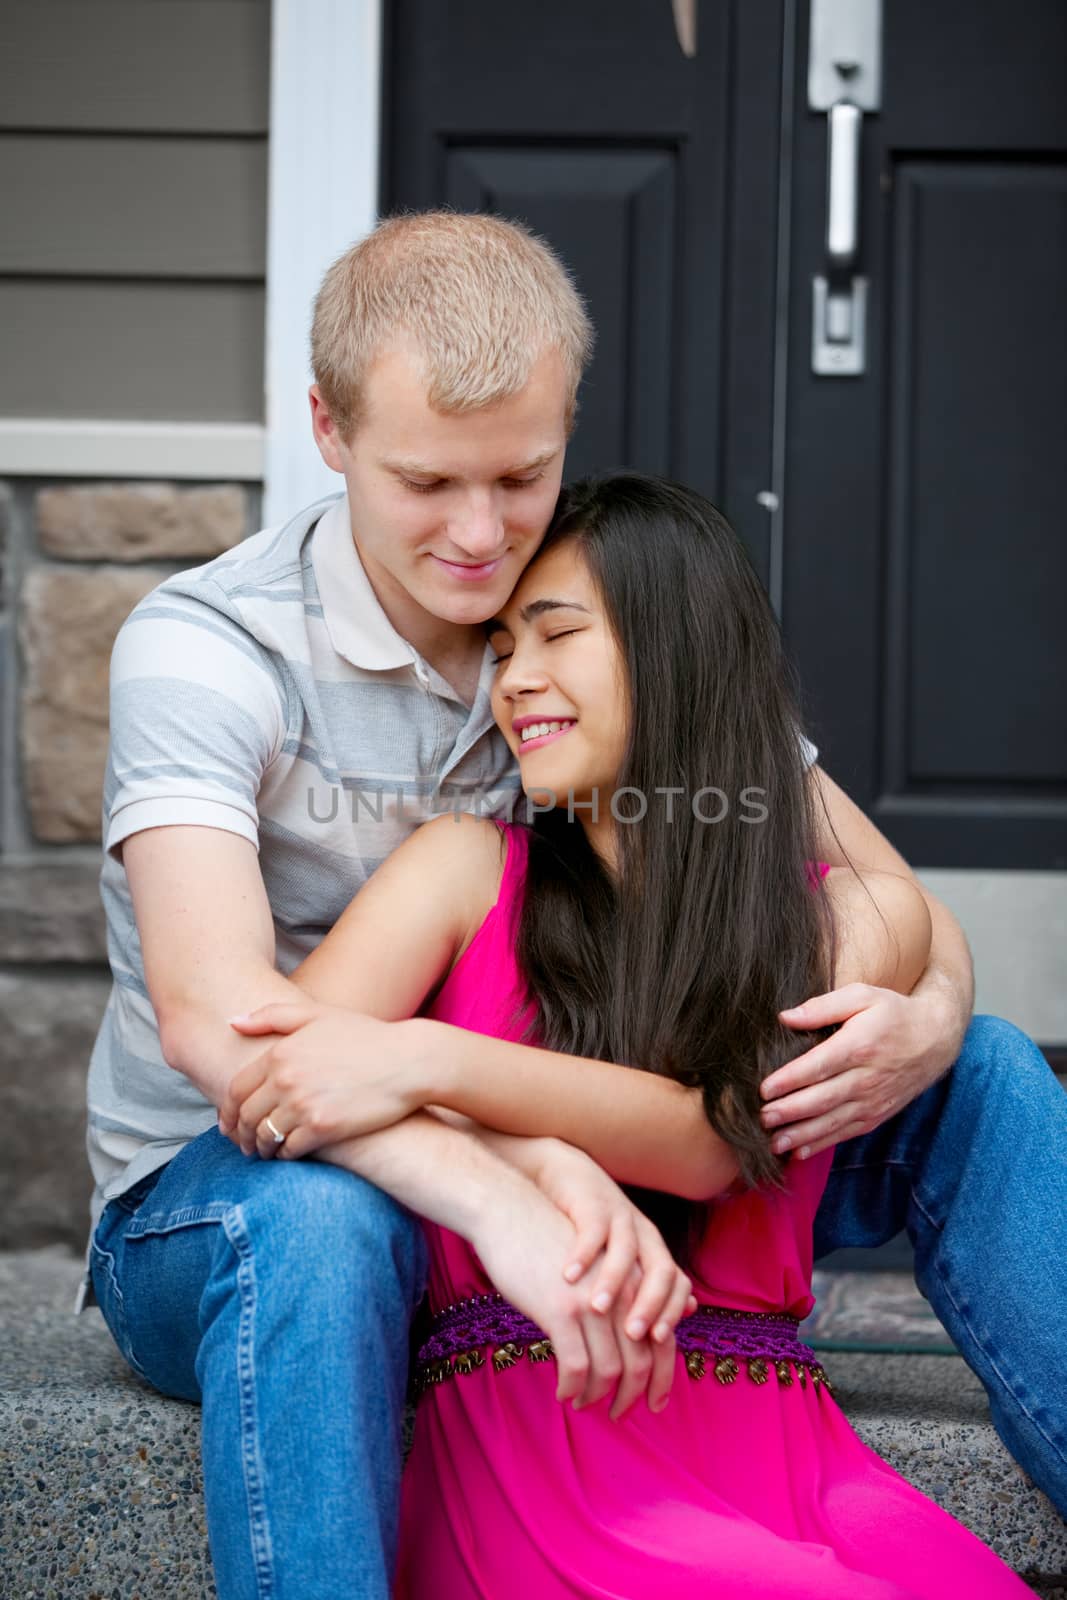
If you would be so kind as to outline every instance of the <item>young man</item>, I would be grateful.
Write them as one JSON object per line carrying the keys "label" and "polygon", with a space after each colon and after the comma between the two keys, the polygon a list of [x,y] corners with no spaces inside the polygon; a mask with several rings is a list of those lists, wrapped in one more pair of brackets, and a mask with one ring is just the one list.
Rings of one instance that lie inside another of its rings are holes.
{"label": "young man", "polygon": [[[488,708],[489,666],[481,624],[498,611],[539,542],[555,503],[590,327],[557,259],[523,230],[490,218],[432,214],[389,221],[331,268],[315,305],[311,407],[316,443],[347,489],[204,567],[168,580],[126,622],[113,655],[104,888],[115,986],[91,1063],[89,1145],[96,1185],[90,1283],[129,1363],[161,1391],[201,1402],[208,1522],[220,1596],[387,1596],[392,1562],[409,1319],[421,1293],[424,1259],[415,1210],[465,1233],[505,1291],[548,1329],[560,1353],[560,1391],[596,1398],[620,1379],[630,1394],[663,1395],[674,1348],[648,1338],[648,1319],[677,1322],[686,1293],[656,1236],[588,1156],[546,1136],[533,1178],[506,1161],[507,1137],[461,1130],[423,1113],[300,1161],[250,1160],[215,1124],[232,1078],[265,1047],[231,1028],[228,1018],[298,994],[286,978],[380,862],[422,820],[453,806],[507,811],[517,780]],[[927,895],[935,936],[929,969],[909,998],[860,986],[811,1000],[796,1024],[844,1023],[833,1038],[770,1079],[767,1114],[799,1148],[841,1142],[819,1218],[818,1249],[880,1241],[909,1226],[921,1286],[988,1387],[998,1427],[1011,1448],[1047,1488],[1064,1487],[1064,1415],[1053,1399],[1053,1323],[1035,1314],[1039,1297],[1065,1289],[1067,1184],[1052,1128],[1067,1123],[1057,1084],[1028,1040],[1001,1023],[972,1024],[970,959],[954,919]],[[590,1063],[611,1078],[611,1102],[677,1149],[691,1146],[705,1125],[699,1102],[654,1076]],[[909,872],[900,857],[822,772],[828,822],[823,859]],[[388,1080],[408,1034],[362,1018],[358,1050]],[[560,1084],[571,1127],[583,1124],[582,1085]],[[1026,1143],[1039,1218],[1011,1158]],[[569,1256],[595,1265],[573,1289],[562,1276]],[[618,1302],[602,1316],[589,1303],[604,1281]]]}

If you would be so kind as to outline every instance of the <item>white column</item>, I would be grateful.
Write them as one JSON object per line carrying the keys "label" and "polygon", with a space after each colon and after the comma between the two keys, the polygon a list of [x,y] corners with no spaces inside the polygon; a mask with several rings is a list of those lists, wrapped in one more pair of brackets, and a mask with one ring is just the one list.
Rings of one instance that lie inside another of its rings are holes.
{"label": "white column", "polygon": [[381,0],[272,0],[271,79],[265,362],[266,447],[264,477],[264,525],[277,524],[320,496],[342,487],[342,479],[324,466],[312,439],[306,393],[311,380],[308,345],[312,301],[327,265],[375,225],[378,199],[381,44]]}

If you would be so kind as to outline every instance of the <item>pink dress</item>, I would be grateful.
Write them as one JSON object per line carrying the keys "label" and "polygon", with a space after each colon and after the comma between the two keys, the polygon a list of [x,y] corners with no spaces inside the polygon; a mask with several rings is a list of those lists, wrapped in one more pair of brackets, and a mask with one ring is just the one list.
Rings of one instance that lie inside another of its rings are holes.
{"label": "pink dress", "polygon": [[[552,1600],[591,1596],[601,1600],[767,1600],[823,1600],[930,1600],[965,1594],[976,1600],[1022,1600],[1033,1592],[979,1540],[905,1481],[858,1438],[826,1387],[800,1362],[734,1360],[734,1381],[716,1380],[716,1357],[680,1356],[668,1407],[654,1416],[640,1400],[618,1423],[609,1421],[610,1398],[577,1413],[555,1400],[556,1366],[528,1339],[513,1346],[524,1353],[497,1371],[491,1337],[477,1353],[446,1358],[419,1401],[414,1442],[403,1478],[397,1600]],[[717,1204],[694,1264],[694,1291],[701,1304],[803,1318],[811,1310],[812,1224],[834,1152],[790,1164],[787,1193],[741,1193]],[[497,903],[443,986],[428,1014],[483,1034],[516,1039],[523,999],[513,953],[515,917],[524,884],[527,842],[523,830],[510,827],[508,856]],[[449,1230],[425,1224],[431,1259],[429,1293],[432,1312],[495,1292],[472,1248]]]}

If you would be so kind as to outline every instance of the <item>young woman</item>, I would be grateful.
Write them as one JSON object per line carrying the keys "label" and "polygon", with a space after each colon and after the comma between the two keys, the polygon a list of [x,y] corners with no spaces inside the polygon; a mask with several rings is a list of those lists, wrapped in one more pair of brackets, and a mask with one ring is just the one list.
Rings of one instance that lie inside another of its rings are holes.
{"label": "young woman", "polygon": [[[664,1298],[695,1294],[670,1346],[678,1375],[668,1407],[663,1385],[644,1407],[618,1393],[568,1406],[545,1334],[503,1298],[468,1242],[429,1223],[431,1324],[418,1355],[419,1413],[404,1483],[397,1595],[406,1600],[560,1600],[569,1595],[634,1600],[722,1595],[890,1600],[964,1593],[1021,1598],[1030,1591],[978,1540],[916,1491],[859,1440],[832,1398],[829,1379],[796,1330],[811,1308],[812,1222],[833,1155],[775,1157],[759,1121],[761,1079],[814,1041],[783,1026],[782,1009],[855,978],[908,991],[925,966],[931,932],[924,902],[906,879],[816,870],[813,792],[774,618],[736,537],[706,500],[670,485],[628,474],[566,491],[543,547],[489,633],[497,655],[494,712],[518,759],[531,822],[438,819],[387,860],[296,979],[316,997],[393,1019],[418,1013],[485,1035],[549,1047],[582,1071],[581,1057],[632,1065],[697,1091],[704,1110],[699,1152],[657,1149],[649,1129],[614,1125],[610,1103],[586,1149],[638,1185],[634,1196],[660,1227],[686,1273]],[[538,1081],[533,1051],[528,1068],[494,1078],[479,1066],[420,1088],[418,1100],[515,1133],[576,1135]],[[261,1085],[257,1100],[287,1130],[300,1123],[299,1093],[284,1073]],[[536,1162],[534,1139],[510,1143],[515,1161]],[[343,1070],[332,1068],[332,1093],[344,1094]]]}

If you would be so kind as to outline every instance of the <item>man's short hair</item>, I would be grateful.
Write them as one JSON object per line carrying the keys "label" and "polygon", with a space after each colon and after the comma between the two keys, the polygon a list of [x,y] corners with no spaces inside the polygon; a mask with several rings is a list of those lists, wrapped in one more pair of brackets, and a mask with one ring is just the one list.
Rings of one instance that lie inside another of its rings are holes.
{"label": "man's short hair", "polygon": [[312,367],[321,395],[343,439],[349,440],[361,417],[366,376],[376,356],[395,344],[411,344],[424,362],[428,403],[440,412],[457,413],[478,409],[520,392],[540,355],[558,349],[568,381],[567,422],[572,423],[579,380],[592,351],[593,329],[581,298],[566,268],[548,244],[520,224],[488,215],[433,211],[388,218],[329,267],[315,301],[311,335]]}

